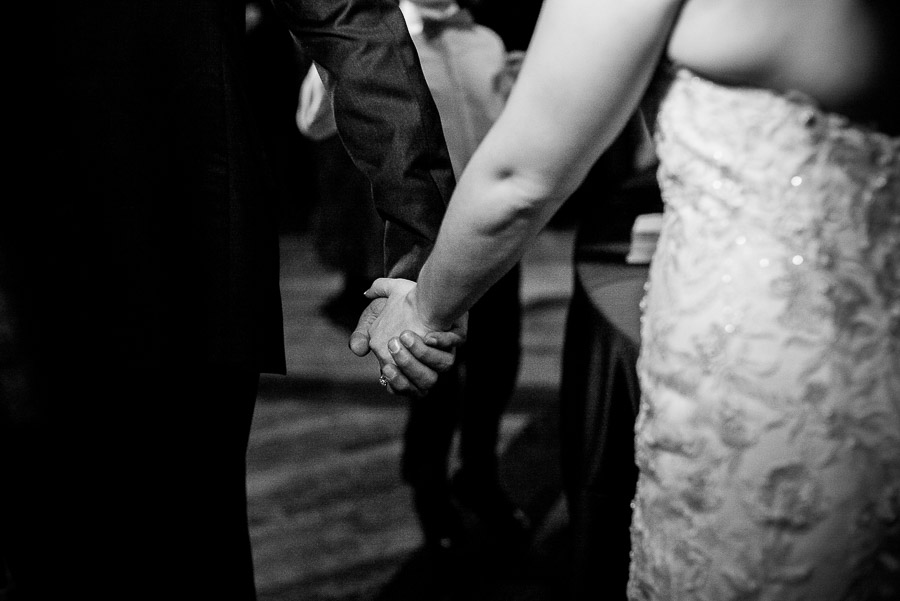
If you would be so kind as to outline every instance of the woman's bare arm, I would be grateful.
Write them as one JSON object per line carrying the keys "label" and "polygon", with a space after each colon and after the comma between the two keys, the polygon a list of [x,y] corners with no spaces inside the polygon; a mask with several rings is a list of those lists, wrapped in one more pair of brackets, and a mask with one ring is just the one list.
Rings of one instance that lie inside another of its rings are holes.
{"label": "woman's bare arm", "polygon": [[656,67],[682,1],[673,0],[547,0],[518,81],[505,110],[464,171],[449,206],[434,252],[423,269],[416,294],[421,317],[428,326],[446,330],[501,275],[519,259],[525,247],[581,182],[602,151],[615,139],[637,106]]}

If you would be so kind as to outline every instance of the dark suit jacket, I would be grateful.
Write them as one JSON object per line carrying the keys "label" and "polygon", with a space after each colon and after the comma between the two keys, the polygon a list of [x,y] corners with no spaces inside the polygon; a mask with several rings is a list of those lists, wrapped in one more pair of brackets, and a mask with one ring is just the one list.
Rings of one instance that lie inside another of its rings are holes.
{"label": "dark suit jacket", "polygon": [[[41,4],[40,54],[32,87],[25,86],[40,108],[30,142],[37,146],[33,160],[39,167],[26,199],[4,222],[0,245],[0,269],[14,319],[17,344],[39,363],[83,359],[93,365],[178,366],[224,364],[271,372],[284,371],[275,191],[245,88],[244,3],[231,0],[103,0]],[[377,208],[388,221],[386,239],[387,267],[393,275],[415,277],[435,237],[453,182],[439,121],[400,12],[392,0],[276,0],[276,8],[310,57],[333,74],[339,131],[349,151],[373,182]]]}

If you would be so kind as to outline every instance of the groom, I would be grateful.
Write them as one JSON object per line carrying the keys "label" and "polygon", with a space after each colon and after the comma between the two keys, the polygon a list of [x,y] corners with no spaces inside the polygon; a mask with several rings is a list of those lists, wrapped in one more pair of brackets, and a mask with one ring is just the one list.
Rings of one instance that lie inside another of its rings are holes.
{"label": "groom", "polygon": [[[34,65],[29,81],[16,82],[30,130],[16,148],[15,178],[29,184],[28,196],[6,205],[0,220],[0,546],[17,599],[210,599],[253,600],[255,595],[246,511],[245,454],[260,372],[284,373],[275,189],[249,106],[243,49],[244,3],[233,0],[43,2],[33,39]],[[376,205],[386,221],[386,269],[393,276],[414,278],[432,245],[454,180],[439,120],[401,14],[393,0],[275,0],[277,10],[310,58],[325,69],[333,83],[338,130],[354,161],[372,181]]]}

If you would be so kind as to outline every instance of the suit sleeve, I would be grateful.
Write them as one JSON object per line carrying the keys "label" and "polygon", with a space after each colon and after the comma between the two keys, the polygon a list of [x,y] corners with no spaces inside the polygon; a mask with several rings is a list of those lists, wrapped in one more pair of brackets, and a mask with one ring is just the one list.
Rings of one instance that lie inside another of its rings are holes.
{"label": "suit sleeve", "polygon": [[276,9],[306,54],[327,72],[333,98],[337,130],[351,158],[372,183],[376,208],[385,221],[385,268],[389,276],[415,279],[434,243],[445,208],[455,183],[437,109],[426,84],[415,49],[398,6],[391,0],[273,0]]}

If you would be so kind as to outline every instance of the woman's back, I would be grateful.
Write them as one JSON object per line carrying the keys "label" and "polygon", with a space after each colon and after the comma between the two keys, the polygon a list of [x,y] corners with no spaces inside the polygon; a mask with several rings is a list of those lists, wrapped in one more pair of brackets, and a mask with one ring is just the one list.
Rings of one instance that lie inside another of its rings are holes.
{"label": "woman's back", "polygon": [[900,134],[900,95],[897,91],[900,74],[900,4],[893,0],[688,0],[683,6],[668,44],[668,56],[674,62],[713,81],[773,89],[780,92],[799,91],[814,99],[823,109],[843,114],[859,122],[869,124],[887,133]]}

